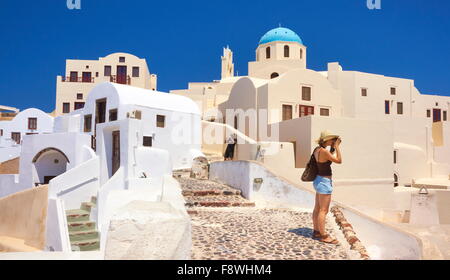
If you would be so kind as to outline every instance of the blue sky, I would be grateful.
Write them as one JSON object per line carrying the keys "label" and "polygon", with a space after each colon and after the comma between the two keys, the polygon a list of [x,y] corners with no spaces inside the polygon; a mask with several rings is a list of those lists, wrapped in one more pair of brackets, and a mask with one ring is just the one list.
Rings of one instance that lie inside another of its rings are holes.
{"label": "blue sky", "polygon": [[64,75],[65,59],[97,59],[113,52],[128,52],[147,59],[150,71],[158,75],[158,89],[163,91],[186,88],[188,82],[210,81],[220,78],[220,58],[222,47],[229,45],[235,55],[235,68],[241,76],[247,74],[247,62],[254,60],[256,47],[260,38],[264,33],[280,24],[296,32],[308,48],[308,69],[325,70],[328,62],[339,61],[345,70],[354,70],[398,77],[414,79],[416,87],[424,94],[437,94],[450,96],[449,70],[450,62],[450,0],[381,0],[382,10],[368,10],[365,0],[308,0],[210,1],[92,0],[81,0],[82,10],[68,10],[65,0],[0,0],[0,33],[2,40],[0,46],[0,104],[23,108],[36,107],[49,112],[53,111],[56,91],[56,75]]}

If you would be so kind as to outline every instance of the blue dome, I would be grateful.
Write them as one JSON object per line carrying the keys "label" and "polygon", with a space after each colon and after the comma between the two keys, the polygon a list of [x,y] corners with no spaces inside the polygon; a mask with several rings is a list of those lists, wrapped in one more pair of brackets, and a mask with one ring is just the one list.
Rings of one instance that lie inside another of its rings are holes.
{"label": "blue dome", "polygon": [[300,37],[293,31],[287,28],[280,27],[271,30],[267,32],[264,36],[261,37],[259,44],[263,44],[276,41],[277,41],[297,42],[303,45],[303,43]]}

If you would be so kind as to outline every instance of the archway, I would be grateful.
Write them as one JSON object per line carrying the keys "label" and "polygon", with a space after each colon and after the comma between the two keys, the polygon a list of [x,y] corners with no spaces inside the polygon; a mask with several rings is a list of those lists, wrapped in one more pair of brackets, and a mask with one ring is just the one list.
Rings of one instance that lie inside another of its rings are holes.
{"label": "archway", "polygon": [[35,186],[43,184],[48,184],[50,180],[66,172],[67,166],[70,162],[67,156],[63,152],[58,149],[54,148],[47,148],[36,154],[32,161],[33,163],[33,182]]}
{"label": "archway", "polygon": [[398,179],[397,173],[396,175],[394,172],[394,187],[395,187],[399,186]]}

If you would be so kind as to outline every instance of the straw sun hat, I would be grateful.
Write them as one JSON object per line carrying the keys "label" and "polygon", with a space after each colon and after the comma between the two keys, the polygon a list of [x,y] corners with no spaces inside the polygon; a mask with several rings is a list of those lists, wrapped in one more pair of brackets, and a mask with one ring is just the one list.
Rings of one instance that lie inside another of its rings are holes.
{"label": "straw sun hat", "polygon": [[335,138],[339,138],[339,135],[336,135],[331,133],[327,130],[323,131],[322,131],[319,139],[316,140],[317,143],[320,143],[321,141],[325,142],[327,141]]}

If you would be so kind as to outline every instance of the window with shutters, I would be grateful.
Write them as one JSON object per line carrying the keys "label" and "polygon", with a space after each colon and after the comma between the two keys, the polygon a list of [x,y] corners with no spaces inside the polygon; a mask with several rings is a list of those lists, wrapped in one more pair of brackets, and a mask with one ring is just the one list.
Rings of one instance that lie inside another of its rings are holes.
{"label": "window with shutters", "polygon": [[139,67],[132,67],[132,77],[139,77]]}
{"label": "window with shutters", "polygon": [[92,115],[85,115],[84,118],[84,132],[91,132],[92,122]]}
{"label": "window with shutters", "polygon": [[311,87],[302,86],[302,100],[309,101],[311,101]]}
{"label": "window with shutters", "polygon": [[312,106],[303,105],[299,105],[299,117],[303,117],[309,115],[313,115],[314,113],[314,107]]}
{"label": "window with shutters", "polygon": [[104,76],[111,76],[111,66],[104,66]]}
{"label": "window with shutters", "polygon": [[85,102],[75,102],[74,105],[74,110],[76,110],[84,108]]}
{"label": "window with shutters", "polygon": [[150,136],[144,136],[143,139],[143,146],[148,147],[152,147],[152,137]]}
{"label": "window with shutters", "polygon": [[32,130],[36,130],[37,128],[37,118],[28,118],[28,129]]}
{"label": "window with shutters", "polygon": [[109,120],[110,122],[115,121],[118,119],[118,113],[117,109],[111,109],[109,112]]}
{"label": "window with shutters", "polygon": [[21,140],[21,134],[18,132],[12,132],[11,135],[11,139],[17,143],[18,144],[20,144]]}
{"label": "window with shutters", "polygon": [[397,113],[399,114],[403,114],[403,103],[401,102],[397,102]]}
{"label": "window with shutters", "polygon": [[70,103],[63,103],[63,113],[70,113]]}
{"label": "window with shutters", "polygon": [[367,88],[361,88],[361,96],[367,96]]}
{"label": "window with shutters", "polygon": [[156,119],[157,125],[157,127],[162,128],[166,127],[165,126],[165,116],[163,115],[157,115],[157,121]]}
{"label": "window with shutters", "polygon": [[320,115],[323,116],[329,116],[329,109],[327,108],[320,108]]}
{"label": "window with shutters", "polygon": [[389,100],[385,100],[385,114],[390,114],[390,106],[389,102],[390,104]]}
{"label": "window with shutters", "polygon": [[282,106],[282,119],[283,121],[292,119],[292,105],[288,105],[284,104]]}

